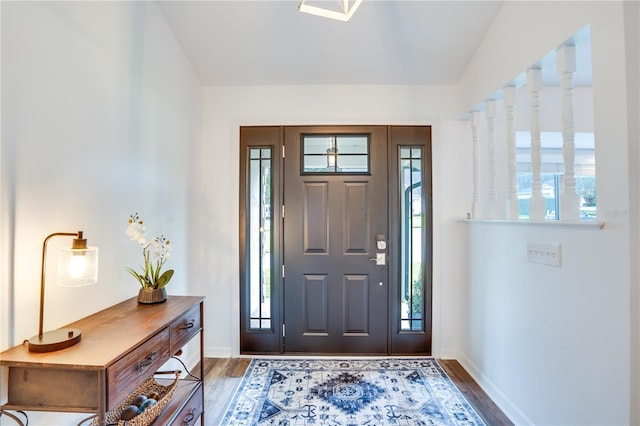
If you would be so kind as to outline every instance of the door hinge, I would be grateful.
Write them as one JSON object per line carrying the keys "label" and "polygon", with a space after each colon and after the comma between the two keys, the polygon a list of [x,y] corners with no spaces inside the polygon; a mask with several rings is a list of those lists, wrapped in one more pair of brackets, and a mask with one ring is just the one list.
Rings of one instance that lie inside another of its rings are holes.
{"label": "door hinge", "polygon": [[281,213],[283,220],[285,216],[285,206],[283,203],[282,207],[281,205],[282,209]]}
{"label": "door hinge", "polygon": [[284,324],[282,324],[282,336],[283,338],[286,337],[286,325]]}
{"label": "door hinge", "polygon": [[283,144],[282,149],[282,157],[284,160],[285,156],[285,147]]}
{"label": "door hinge", "polygon": [[283,263],[282,268],[282,278],[285,278],[285,266]]}

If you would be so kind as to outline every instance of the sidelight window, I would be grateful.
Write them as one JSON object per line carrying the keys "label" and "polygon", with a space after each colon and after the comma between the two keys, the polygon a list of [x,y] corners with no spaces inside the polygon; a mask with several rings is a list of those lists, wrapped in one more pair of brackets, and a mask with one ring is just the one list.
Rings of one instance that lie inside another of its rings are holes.
{"label": "sidelight window", "polygon": [[250,148],[248,211],[249,224],[248,228],[249,252],[249,292],[250,318],[249,329],[270,329],[272,325],[271,310],[271,291],[273,258],[272,217],[272,161],[271,148]]}
{"label": "sidelight window", "polygon": [[425,241],[425,201],[423,197],[423,183],[424,179],[423,162],[423,147],[400,147],[400,208],[401,252],[400,256],[401,274],[400,302],[401,306],[401,330],[412,331],[424,331],[424,304],[424,262],[423,264]]}

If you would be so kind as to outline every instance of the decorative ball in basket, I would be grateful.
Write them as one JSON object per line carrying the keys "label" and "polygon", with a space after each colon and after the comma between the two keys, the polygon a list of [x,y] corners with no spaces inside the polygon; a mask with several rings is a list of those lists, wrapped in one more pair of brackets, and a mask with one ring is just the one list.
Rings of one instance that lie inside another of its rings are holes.
{"label": "decorative ball in basket", "polygon": [[[153,376],[148,379],[144,382],[132,393],[116,407],[109,411],[106,415],[106,420],[108,425],[119,426],[147,426],[154,422],[169,402],[173,395],[180,377],[181,371],[170,371],[156,372],[155,375],[175,374],[175,379],[168,386],[164,386],[158,383]],[[94,418],[90,426],[98,426],[98,419]]]}

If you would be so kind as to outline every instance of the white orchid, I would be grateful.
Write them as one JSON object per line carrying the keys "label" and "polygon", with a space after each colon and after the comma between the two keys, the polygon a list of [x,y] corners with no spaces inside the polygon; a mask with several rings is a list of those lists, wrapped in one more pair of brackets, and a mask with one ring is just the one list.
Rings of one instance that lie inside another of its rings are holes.
{"label": "white orchid", "polygon": [[142,251],[144,262],[143,272],[139,273],[131,268],[126,269],[133,277],[137,279],[143,288],[149,288],[158,289],[166,286],[174,274],[174,270],[168,270],[161,274],[162,267],[170,257],[171,249],[170,242],[162,234],[150,241],[145,237],[146,227],[137,213],[130,216],[126,234],[130,239],[137,242],[142,247]]}
{"label": "white orchid", "polygon": [[148,243],[144,235],[146,228],[142,221],[141,221],[136,213],[135,215],[131,215],[129,221],[129,225],[126,232],[127,236],[132,240],[138,242],[143,248],[147,246]]}

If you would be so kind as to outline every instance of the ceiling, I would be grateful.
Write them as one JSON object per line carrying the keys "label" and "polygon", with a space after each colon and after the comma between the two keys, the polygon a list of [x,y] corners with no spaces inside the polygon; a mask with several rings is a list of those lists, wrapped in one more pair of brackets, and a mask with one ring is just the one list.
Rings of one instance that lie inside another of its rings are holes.
{"label": "ceiling", "polygon": [[224,1],[220,0],[198,1],[158,1],[158,4],[205,86],[347,84],[434,85],[456,84],[501,7],[503,1],[434,1],[364,0],[349,23],[297,12],[297,0]]}

